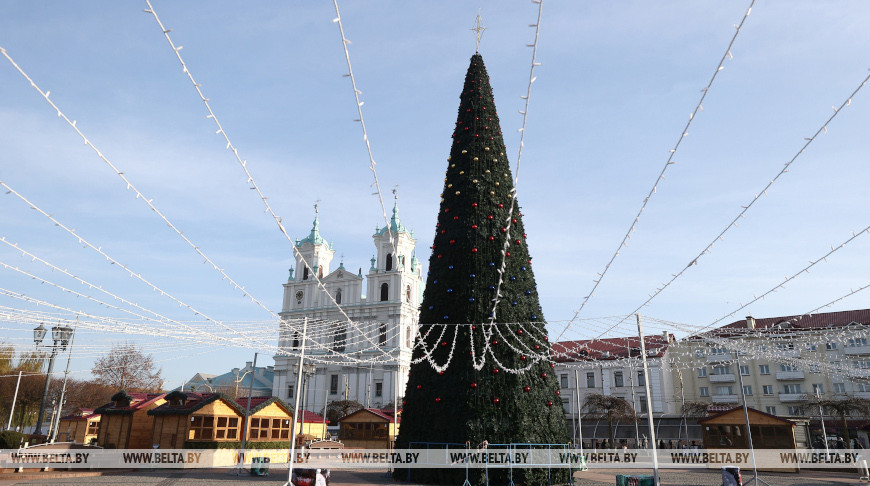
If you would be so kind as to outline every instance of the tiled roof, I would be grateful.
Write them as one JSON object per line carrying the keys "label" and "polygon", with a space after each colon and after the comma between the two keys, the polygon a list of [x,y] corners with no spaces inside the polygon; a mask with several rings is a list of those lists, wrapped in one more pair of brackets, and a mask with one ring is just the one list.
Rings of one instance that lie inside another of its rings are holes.
{"label": "tiled roof", "polygon": [[68,421],[75,420],[89,420],[99,416],[99,414],[94,413],[94,409],[88,408],[78,408],[73,413],[66,416],[61,417],[60,420]]}
{"label": "tiled roof", "polygon": [[218,393],[208,393],[202,394],[191,392],[180,392],[176,391],[169,394],[174,396],[185,395],[187,399],[181,404],[174,404],[169,401],[149,411],[148,415],[187,415],[192,413],[208,404],[218,400],[222,400],[242,416],[244,415],[244,409],[239,409],[238,405],[225,395]]}
{"label": "tiled roof", "polygon": [[[625,337],[608,338],[593,340],[564,341],[553,343],[552,347],[554,355],[554,362],[567,362],[591,360],[602,360],[626,358],[640,355],[640,340],[638,336]],[[649,357],[654,358],[662,357],[666,351],[670,342],[674,339],[672,334],[667,340],[662,333],[644,336],[644,343]]]}
{"label": "tiled roof", "polygon": [[315,423],[323,423],[324,417],[316,413],[306,410],[302,410],[302,414],[297,421],[297,423],[301,423],[303,419],[306,423],[310,422]]}
{"label": "tiled roof", "polygon": [[149,406],[158,400],[164,397],[165,393],[147,393],[133,392],[128,394],[131,398],[130,406],[124,407],[116,407],[114,402],[107,403],[96,409],[94,412],[98,414],[131,414],[145,407]]}
{"label": "tiled roof", "polygon": [[248,406],[248,402],[250,401],[250,413],[254,414],[273,403],[277,404],[291,415],[293,413],[293,409],[284,401],[276,397],[242,397],[236,398],[236,402],[243,412]]}
{"label": "tiled roof", "polygon": [[746,319],[739,320],[713,330],[712,333],[719,336],[729,336],[761,331],[771,333],[775,333],[809,331],[830,328],[841,328],[853,324],[870,325],[870,309],[862,309],[858,310],[842,311],[807,315],[785,316],[778,317],[760,318],[755,319],[755,331],[748,329]]}

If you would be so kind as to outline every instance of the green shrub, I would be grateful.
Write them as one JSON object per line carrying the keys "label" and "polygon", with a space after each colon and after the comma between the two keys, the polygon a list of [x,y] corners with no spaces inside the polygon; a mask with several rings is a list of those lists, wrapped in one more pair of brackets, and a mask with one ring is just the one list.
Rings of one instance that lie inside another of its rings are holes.
{"label": "green shrub", "polygon": [[14,431],[9,430],[0,432],[0,449],[16,449],[20,447],[23,443],[26,437],[26,435],[22,433]]}

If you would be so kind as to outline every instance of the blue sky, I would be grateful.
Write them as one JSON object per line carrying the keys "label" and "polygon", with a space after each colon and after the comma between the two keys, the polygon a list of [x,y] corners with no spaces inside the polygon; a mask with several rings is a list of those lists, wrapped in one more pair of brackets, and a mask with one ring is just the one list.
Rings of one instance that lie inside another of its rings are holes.
{"label": "blue sky", "polygon": [[[749,2],[545,2],[534,83],[518,188],[545,316],[550,322],[570,319],[626,232],[724,52]],[[0,44],[114,164],[207,254],[268,307],[278,311],[291,258],[289,245],[247,185],[245,177],[220,137],[143,2],[8,2],[0,3]],[[580,318],[629,313],[700,252],[783,166],[867,75],[870,7],[860,1],[822,2],[779,0],[756,4],[694,122],[632,236]],[[333,7],[329,2],[157,2],[153,4],[241,155],[294,238],[309,233],[315,200],[320,200],[321,229],[350,268],[367,268],[374,226],[383,225],[353,100]],[[465,2],[341,2],[343,23],[379,175],[385,194],[398,183],[402,221],[416,231],[420,261],[427,261],[463,76],[475,46],[471,28],[479,5]],[[267,320],[270,315],[233,290],[141,202],[3,58],[0,63],[0,179],[116,258],[182,300],[221,320]],[[704,326],[774,286],[866,226],[870,93],[860,92],[740,223],[693,268],[641,312],[656,318]],[[0,198],[0,234],[35,254],[121,296],[182,321],[197,318],[105,262],[9,194]],[[480,2],[486,29],[480,49],[490,74],[512,165],[516,163],[522,99],[527,84],[537,7],[529,2],[489,2]],[[863,235],[781,291],[738,313],[737,318],[800,314],[869,283],[868,235]],[[81,371],[114,340],[135,340],[156,356],[172,386],[199,371],[219,374],[252,358],[253,349],[218,349],[209,341],[185,347],[154,337],[92,331],[72,367]],[[0,287],[71,308],[108,316],[112,312],[0,268]],[[1,245],[0,260],[79,291],[83,286]],[[31,325],[3,323],[0,338],[26,347]],[[581,322],[565,336],[597,336],[603,329]],[[830,309],[866,308],[867,296],[860,293]],[[11,299],[0,298],[0,306],[34,308]]]}

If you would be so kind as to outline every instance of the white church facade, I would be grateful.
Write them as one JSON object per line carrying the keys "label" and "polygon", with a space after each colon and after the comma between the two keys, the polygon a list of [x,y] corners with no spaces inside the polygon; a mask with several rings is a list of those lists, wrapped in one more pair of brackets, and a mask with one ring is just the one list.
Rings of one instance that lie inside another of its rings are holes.
{"label": "white church facade", "polygon": [[[307,375],[300,399],[301,408],[319,413],[329,402],[352,399],[367,407],[380,408],[402,398],[406,385],[424,285],[420,264],[415,255],[416,238],[399,221],[397,204],[393,210],[389,228],[377,229],[373,237],[376,251],[367,274],[349,272],[341,261],[337,269],[330,269],[335,250],[320,234],[319,221],[316,215],[310,235],[296,243],[300,255],[309,263],[310,271],[298,256],[284,289],[281,319],[298,322],[305,317],[316,324],[329,320],[335,324],[312,334],[306,345],[304,370],[314,364],[313,374]],[[296,391],[298,358],[275,355],[273,395],[294,404]],[[279,333],[279,346],[285,349],[299,349],[300,334],[284,330]],[[356,324],[348,324],[341,310]],[[326,290],[319,287],[314,275],[319,278]],[[371,363],[373,357],[378,359],[378,363]]]}

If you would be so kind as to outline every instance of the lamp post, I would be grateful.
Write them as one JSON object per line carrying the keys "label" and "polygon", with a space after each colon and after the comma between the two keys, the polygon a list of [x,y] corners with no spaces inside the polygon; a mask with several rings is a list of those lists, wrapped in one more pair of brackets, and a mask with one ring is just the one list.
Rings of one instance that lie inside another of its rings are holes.
{"label": "lamp post", "polygon": [[[36,435],[42,435],[41,429],[50,385],[51,375],[53,371],[54,361],[59,349],[64,350],[68,344],[73,331],[69,326],[54,326],[51,330],[53,344],[49,346],[51,349],[48,368],[40,408],[34,433]],[[46,328],[41,324],[34,329],[34,343],[38,348],[47,332]]]}

